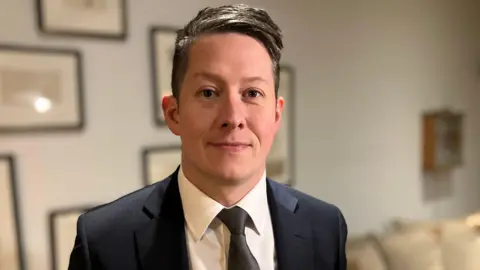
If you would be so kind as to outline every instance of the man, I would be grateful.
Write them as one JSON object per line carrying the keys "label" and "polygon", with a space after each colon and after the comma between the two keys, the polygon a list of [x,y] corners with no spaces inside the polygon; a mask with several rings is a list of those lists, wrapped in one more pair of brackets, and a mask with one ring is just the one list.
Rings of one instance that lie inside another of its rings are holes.
{"label": "man", "polygon": [[334,206],[266,178],[266,158],[281,122],[284,99],[277,96],[279,81],[279,62],[283,46],[280,30],[265,11],[242,5],[230,5],[204,9],[178,33],[173,61],[172,82],[173,95],[165,98],[162,104],[166,123],[171,131],[182,139],[182,158],[180,166],[166,179],[90,211],[79,218],[75,243],[70,260],[69,270],[163,270],[167,269],[220,270],[253,270],[257,269],[306,270],[346,270],[345,246],[347,227],[342,213]]}

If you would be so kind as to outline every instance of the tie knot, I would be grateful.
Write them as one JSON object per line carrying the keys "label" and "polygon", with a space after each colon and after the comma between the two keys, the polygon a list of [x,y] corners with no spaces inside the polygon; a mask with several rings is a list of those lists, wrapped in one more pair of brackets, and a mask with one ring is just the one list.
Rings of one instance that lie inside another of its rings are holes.
{"label": "tie knot", "polygon": [[234,207],[229,209],[224,209],[219,213],[217,217],[222,221],[229,230],[231,234],[239,234],[243,235],[245,231],[245,227],[248,216],[247,212],[241,208],[237,206]]}

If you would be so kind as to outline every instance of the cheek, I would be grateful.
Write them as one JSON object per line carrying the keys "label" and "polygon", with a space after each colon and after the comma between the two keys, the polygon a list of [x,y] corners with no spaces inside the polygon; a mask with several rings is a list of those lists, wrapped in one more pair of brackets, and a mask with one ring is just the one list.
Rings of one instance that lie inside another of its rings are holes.
{"label": "cheek", "polygon": [[180,112],[180,123],[182,131],[182,137],[191,138],[198,138],[203,134],[207,132],[211,129],[213,118],[209,113],[203,110],[198,110],[194,108],[190,108]]}
{"label": "cheek", "polygon": [[275,121],[275,115],[268,114],[260,114],[260,113],[253,116],[252,120],[255,124],[253,126],[253,131],[260,142],[261,146],[264,147],[269,146],[273,142],[277,129],[277,125]]}

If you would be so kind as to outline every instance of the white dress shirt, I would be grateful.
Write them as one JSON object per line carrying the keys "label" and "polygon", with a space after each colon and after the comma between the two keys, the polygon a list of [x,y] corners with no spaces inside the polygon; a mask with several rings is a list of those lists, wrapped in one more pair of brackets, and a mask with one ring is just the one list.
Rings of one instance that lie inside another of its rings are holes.
{"label": "white dress shirt", "polygon": [[[185,176],[181,167],[178,176],[179,189],[186,221],[185,228],[190,266],[190,270],[227,270],[228,262],[228,254],[230,239],[230,233],[228,229],[216,216],[224,207],[194,186]],[[245,230],[247,244],[262,270],[275,270],[275,249],[273,232],[267,198],[266,183],[265,173],[262,178],[258,183],[241,201],[236,204],[247,212],[253,221],[253,225],[248,221]]]}

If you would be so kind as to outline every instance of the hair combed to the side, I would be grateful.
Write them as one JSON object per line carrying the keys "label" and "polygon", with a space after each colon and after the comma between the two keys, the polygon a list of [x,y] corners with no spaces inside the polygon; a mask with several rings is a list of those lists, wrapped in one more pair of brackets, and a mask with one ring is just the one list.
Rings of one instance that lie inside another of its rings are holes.
{"label": "hair combed to the side", "polygon": [[175,51],[173,61],[171,84],[173,94],[175,98],[179,99],[181,84],[184,78],[188,65],[188,52],[193,43],[203,34],[220,33],[237,33],[247,35],[261,42],[268,52],[272,61],[273,65],[272,69],[275,81],[275,95],[278,95],[279,75],[279,64],[283,47],[282,34],[280,29],[265,10],[248,6],[243,4],[237,4],[233,5],[225,5],[217,7],[208,7],[201,10],[198,13],[183,29],[178,30],[175,46]]}

